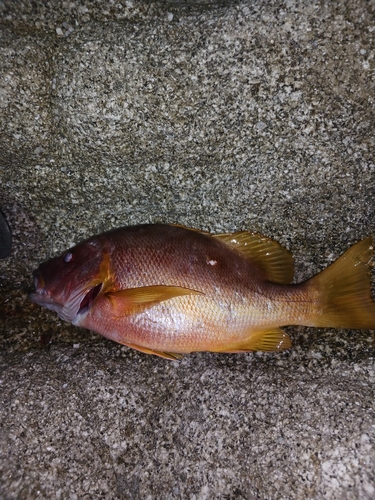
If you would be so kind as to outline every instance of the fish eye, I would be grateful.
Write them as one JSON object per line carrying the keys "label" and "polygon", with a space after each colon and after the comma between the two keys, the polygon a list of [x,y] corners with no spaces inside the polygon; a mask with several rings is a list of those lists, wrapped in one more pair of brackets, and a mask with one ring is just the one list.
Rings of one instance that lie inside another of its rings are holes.
{"label": "fish eye", "polygon": [[74,256],[72,252],[67,252],[69,253],[66,253],[63,257],[64,262],[67,263],[71,262],[73,260]]}

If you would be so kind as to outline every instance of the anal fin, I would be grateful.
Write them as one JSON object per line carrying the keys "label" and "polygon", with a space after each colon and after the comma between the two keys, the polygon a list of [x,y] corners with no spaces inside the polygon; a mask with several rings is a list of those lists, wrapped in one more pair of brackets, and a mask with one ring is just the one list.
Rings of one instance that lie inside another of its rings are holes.
{"label": "anal fin", "polygon": [[261,351],[274,351],[279,352],[288,349],[292,347],[292,343],[289,335],[279,328],[276,328],[259,333],[255,346],[254,350]]}
{"label": "anal fin", "polygon": [[230,345],[226,348],[220,350],[220,352],[231,353],[237,353],[254,351],[279,352],[291,348],[292,344],[289,335],[279,328],[273,328],[267,330],[252,332],[250,336],[243,341]]}

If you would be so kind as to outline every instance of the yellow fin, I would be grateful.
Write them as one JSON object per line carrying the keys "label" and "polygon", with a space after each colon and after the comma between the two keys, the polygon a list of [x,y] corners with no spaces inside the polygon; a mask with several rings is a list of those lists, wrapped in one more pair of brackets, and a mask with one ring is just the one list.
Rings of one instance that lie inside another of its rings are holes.
{"label": "yellow fin", "polygon": [[183,358],[183,355],[179,353],[165,352],[146,348],[135,344],[127,343],[121,343],[124,345],[131,348],[146,354],[156,355],[165,359],[174,360],[179,360]]}
{"label": "yellow fin", "polygon": [[366,329],[375,329],[375,304],[371,297],[370,278],[370,262],[373,252],[373,239],[369,237],[352,246],[337,260],[326,269],[305,283],[306,288],[314,295],[318,297],[318,304],[316,312],[311,319],[311,326],[326,327],[334,327]]}
{"label": "yellow fin", "polygon": [[201,292],[180,287],[174,286],[155,285],[155,286],[140,287],[122,290],[115,292],[110,292],[105,295],[111,302],[116,316],[125,316],[131,314],[138,313],[158,303],[171,299],[175,297],[187,295],[202,294]]}
{"label": "yellow fin", "polygon": [[274,351],[279,352],[291,348],[292,344],[289,335],[279,328],[274,328],[266,330],[253,332],[248,338],[243,341],[233,344],[222,350],[219,352],[233,353],[237,353],[253,351]]}
{"label": "yellow fin", "polygon": [[279,328],[274,328],[257,334],[257,340],[254,347],[254,350],[259,351],[282,351],[288,349],[292,347],[292,343],[289,335]]}
{"label": "yellow fin", "polygon": [[243,231],[231,234],[226,234],[212,235],[239,251],[260,270],[264,273],[266,279],[274,283],[283,284],[288,284],[292,281],[294,273],[293,255],[278,243],[260,234]]}
{"label": "yellow fin", "polygon": [[211,233],[198,229],[188,227],[181,224],[177,224],[171,223],[170,226],[172,226],[184,229],[189,231],[198,233],[208,235],[208,236],[212,236]]}

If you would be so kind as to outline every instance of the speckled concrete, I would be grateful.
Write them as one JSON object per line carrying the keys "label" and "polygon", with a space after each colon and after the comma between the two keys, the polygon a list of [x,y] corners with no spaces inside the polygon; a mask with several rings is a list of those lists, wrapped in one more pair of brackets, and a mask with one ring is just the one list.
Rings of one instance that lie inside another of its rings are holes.
{"label": "speckled concrete", "polygon": [[375,3],[362,0],[331,2],[196,1],[184,9],[182,1],[162,2],[28,2],[1,0],[0,9],[0,207],[12,227],[13,254],[0,262],[0,404],[0,498],[118,498],[371,499],[375,497],[375,344],[373,332],[288,328],[295,348],[283,354],[191,355],[178,364],[136,353],[59,321],[53,314],[26,302],[32,270],[44,259],[97,232],[122,225],[154,221],[175,222],[216,232],[246,229],[261,231],[286,245],[296,256],[296,281],[305,279],[325,267],[354,242],[374,232],[375,132],[374,105]]}
{"label": "speckled concrete", "polygon": [[331,363],[319,360],[316,352],[283,357],[258,355],[223,356],[202,354],[192,355],[179,363],[139,355],[105,342],[97,346],[78,345],[15,355],[2,375],[2,436],[1,457],[3,465],[2,492],[17,492],[17,498],[135,498],[337,498],[373,498],[374,428],[374,394],[375,372],[368,363],[350,364],[333,359]]}

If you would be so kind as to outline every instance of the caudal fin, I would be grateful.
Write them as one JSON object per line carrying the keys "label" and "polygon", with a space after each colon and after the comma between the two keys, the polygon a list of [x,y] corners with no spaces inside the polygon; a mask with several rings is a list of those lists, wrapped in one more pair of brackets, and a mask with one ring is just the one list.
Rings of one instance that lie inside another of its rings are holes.
{"label": "caudal fin", "polygon": [[369,237],[354,245],[336,261],[321,273],[309,280],[306,284],[313,293],[318,295],[318,306],[312,322],[314,326],[323,327],[335,327],[361,329],[375,329],[375,303],[371,297],[370,271],[371,267],[370,261],[373,253],[373,239]]}

